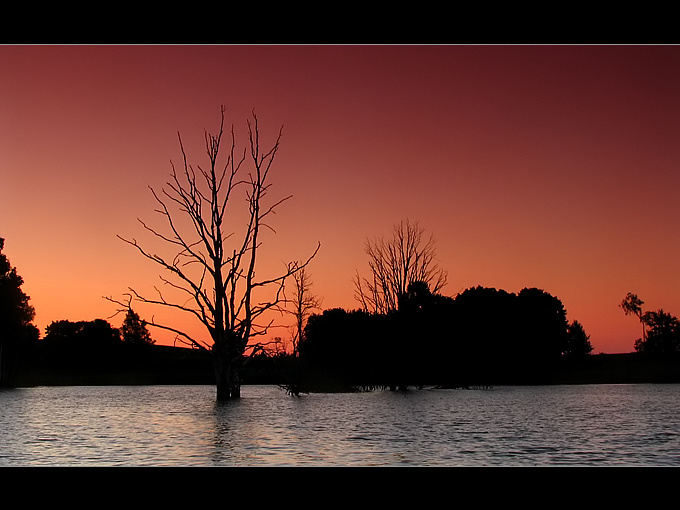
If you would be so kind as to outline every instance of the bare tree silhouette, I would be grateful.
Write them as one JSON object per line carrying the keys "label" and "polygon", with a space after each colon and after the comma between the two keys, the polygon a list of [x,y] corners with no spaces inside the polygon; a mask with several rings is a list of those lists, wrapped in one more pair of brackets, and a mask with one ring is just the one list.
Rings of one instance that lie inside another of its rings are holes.
{"label": "bare tree silhouette", "polygon": [[[263,321],[267,312],[275,309],[282,299],[286,280],[303,269],[318,252],[319,246],[305,262],[288,264],[278,275],[263,279],[256,278],[256,267],[261,246],[261,230],[272,227],[266,222],[275,209],[291,196],[267,202],[270,172],[279,148],[282,127],[272,147],[266,151],[261,149],[258,119],[254,113],[248,121],[249,146],[237,153],[233,126],[231,132],[231,144],[224,164],[219,163],[224,133],[224,107],[222,106],[219,132],[215,135],[204,133],[209,165],[206,169],[189,165],[181,137],[178,133],[184,166],[178,171],[173,164],[171,179],[160,193],[151,189],[158,206],[157,211],[165,220],[170,232],[161,233],[139,220],[147,231],[174,248],[175,253],[169,258],[147,251],[134,239],[120,238],[137,249],[140,253],[170,273],[170,277],[159,277],[167,287],[187,296],[186,301],[167,300],[158,288],[156,297],[151,298],[129,289],[136,300],[175,309],[190,314],[207,329],[211,342],[205,342],[176,327],[151,321],[148,325],[174,332],[190,345],[213,353],[218,400],[240,398],[240,369],[248,354],[252,355],[263,348],[263,343],[251,343],[252,339],[266,334],[272,322]],[[227,231],[226,218],[241,218],[232,210],[232,203],[244,194],[248,207],[241,232]],[[245,170],[247,161],[253,165],[249,171]],[[265,299],[259,292],[268,288]]]}
{"label": "bare tree silhouette", "polygon": [[288,393],[292,395],[299,395],[301,388],[301,371],[299,351],[300,345],[304,340],[305,336],[305,327],[309,318],[315,310],[320,310],[322,299],[312,293],[312,281],[306,267],[293,274],[293,294],[291,299],[286,300],[286,306],[280,309],[286,313],[291,314],[294,318],[294,322],[292,336],[292,346],[293,350],[292,355],[295,365],[295,374],[291,374],[291,381],[285,387]]}
{"label": "bare tree silhouette", "polygon": [[447,281],[447,272],[439,268],[436,259],[435,241],[433,237],[425,238],[425,231],[417,222],[412,224],[407,219],[394,226],[392,239],[386,240],[382,238],[366,241],[365,251],[369,258],[370,277],[366,278],[359,277],[358,270],[354,278],[355,290],[355,297],[366,311],[373,313],[386,313],[398,309],[400,298],[406,294],[411,283],[418,282],[425,282],[432,294],[438,294]]}
{"label": "bare tree silhouette", "polygon": [[314,311],[320,308],[322,300],[311,292],[312,282],[311,278],[305,267],[293,275],[294,283],[293,289],[294,293],[292,300],[290,301],[292,305],[292,313],[295,319],[295,329],[293,335],[293,354],[295,358],[299,355],[299,344],[304,338],[304,328],[308,319]]}

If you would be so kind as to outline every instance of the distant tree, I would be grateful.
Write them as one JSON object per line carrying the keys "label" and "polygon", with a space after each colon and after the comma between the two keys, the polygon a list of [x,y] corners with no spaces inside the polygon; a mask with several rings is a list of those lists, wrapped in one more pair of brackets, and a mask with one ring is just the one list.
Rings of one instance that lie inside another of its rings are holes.
{"label": "distant tree", "polygon": [[0,237],[0,386],[9,385],[16,370],[22,355],[27,353],[29,347],[37,342],[39,335],[38,329],[32,324],[35,314],[34,308],[29,304],[29,297],[21,290],[24,280],[18,274],[16,268],[11,266],[8,258],[2,252],[4,245],[4,239]]}
{"label": "distant tree", "polygon": [[526,356],[536,363],[558,360],[567,347],[567,332],[568,322],[566,316],[566,311],[560,299],[540,289],[534,288],[524,288],[518,294],[518,304],[521,321],[520,325]]}
{"label": "distant tree", "polygon": [[301,390],[300,383],[300,371],[299,348],[300,344],[304,341],[306,324],[314,311],[320,309],[322,299],[312,293],[312,280],[305,267],[302,269],[292,275],[294,285],[292,298],[288,300],[286,304],[291,308],[284,307],[283,310],[293,315],[295,322],[292,337],[292,355],[294,359],[296,372],[292,377],[292,381],[288,384],[287,389],[288,393],[298,396]]}
{"label": "distant tree", "polygon": [[436,298],[436,295],[432,293],[427,282],[421,281],[417,281],[410,283],[405,293],[400,296],[398,308],[400,311],[412,312],[429,309],[433,304]]}
{"label": "distant tree", "polygon": [[293,335],[293,356],[297,357],[299,353],[299,346],[304,337],[305,327],[309,318],[315,310],[320,308],[322,300],[311,292],[312,282],[311,277],[304,267],[301,270],[293,274],[293,296],[290,302],[292,309],[292,313],[295,319],[295,329]]}
{"label": "distant tree", "polygon": [[642,330],[642,338],[640,341],[644,343],[646,340],[646,332],[645,321],[643,318],[642,306],[644,303],[637,295],[629,292],[623,301],[619,305],[623,310],[626,315],[633,315],[637,317],[641,324]]}
{"label": "distant tree", "polygon": [[74,322],[67,320],[58,320],[53,322],[47,326],[45,330],[44,343],[60,348],[77,346],[80,332],[84,323],[85,322]]}
{"label": "distant tree", "polygon": [[320,314],[314,314],[309,318],[300,347],[300,358],[303,363],[303,374],[317,382],[313,386],[322,387],[329,384],[335,388],[348,389],[353,386],[368,386],[385,383],[389,379],[390,351],[388,345],[393,336],[387,316],[371,314],[362,310],[347,311],[340,308],[326,309]]}
{"label": "distant tree", "polygon": [[309,318],[300,347],[301,358],[304,362],[305,373],[314,372],[322,379],[340,381],[341,386],[347,387],[404,389],[443,382],[446,378],[446,373],[451,370],[450,357],[454,355],[451,336],[454,302],[453,298],[431,293],[425,282],[413,282],[402,297],[399,309],[386,314],[376,314],[361,310],[348,311],[341,309],[324,310],[322,314],[314,314]]}
{"label": "distant tree", "polygon": [[661,310],[655,311],[649,311],[642,314],[641,318],[644,323],[649,328],[645,339],[638,339],[635,343],[635,350],[641,353],[666,355],[680,351],[680,321],[674,316]]}
{"label": "distant tree", "polygon": [[590,337],[586,332],[583,326],[577,321],[572,321],[567,328],[567,339],[566,348],[563,354],[568,357],[573,358],[578,358],[583,357],[592,353],[593,347],[590,342]]}
{"label": "distant tree", "polygon": [[452,361],[455,373],[451,376],[463,385],[476,384],[490,384],[496,380],[502,379],[501,374],[510,371],[514,373],[517,360],[523,357],[526,350],[526,343],[521,335],[520,320],[517,295],[500,289],[477,286],[459,293],[454,300],[453,315],[451,322],[451,336],[453,353],[449,355]]}
{"label": "distant tree", "polygon": [[352,372],[352,339],[358,336],[356,331],[354,331],[350,312],[340,308],[326,309],[320,314],[312,314],[308,320],[302,340],[299,346],[299,358],[304,366],[304,384],[307,388],[312,380],[312,387],[327,386],[331,380],[334,384],[338,384],[335,379],[342,380],[341,386],[347,386],[347,382]]}
{"label": "distant tree", "polygon": [[105,349],[120,344],[121,340],[120,330],[112,326],[108,321],[101,319],[96,319],[92,321],[82,321],[74,322],[67,320],[54,321],[47,327],[44,342],[55,350],[78,350],[82,352]]}
{"label": "distant tree", "polygon": [[138,314],[129,308],[126,313],[125,318],[121,327],[121,335],[123,342],[140,345],[151,345],[155,344],[155,340],[153,340],[146,326],[146,322],[141,320]]}
{"label": "distant tree", "polygon": [[48,373],[59,373],[61,377],[77,379],[84,374],[89,374],[96,379],[108,371],[121,366],[123,350],[119,328],[112,326],[108,321],[101,319],[96,319],[92,321],[76,321],[62,320],[54,321],[46,327],[44,339],[40,341],[40,346],[38,350],[37,366],[46,368]]}
{"label": "distant tree", "polygon": [[[159,290],[158,297],[150,298],[130,289],[137,300],[181,311],[196,319],[210,336],[207,342],[171,325],[152,322],[148,325],[174,332],[194,347],[211,353],[214,362],[218,401],[239,398],[241,386],[240,371],[247,357],[263,347],[251,341],[267,333],[271,323],[265,319],[269,311],[276,309],[282,299],[285,283],[292,275],[303,269],[316,252],[304,263],[290,264],[277,275],[262,278],[256,270],[262,245],[262,231],[270,226],[268,221],[278,206],[290,197],[267,202],[271,188],[270,172],[279,149],[282,130],[269,150],[262,150],[257,116],[248,122],[249,146],[238,154],[233,128],[231,135],[231,146],[223,151],[224,111],[222,107],[220,128],[216,135],[205,133],[207,166],[195,168],[188,163],[181,136],[179,140],[184,166],[178,172],[173,165],[171,180],[161,193],[152,192],[158,206],[157,211],[167,224],[168,233],[162,233],[142,223],[149,232],[171,249],[168,257],[145,250],[136,240],[123,239],[169,274],[170,278],[160,277],[164,284],[189,298],[168,299]],[[247,208],[241,217],[233,208],[242,196]],[[229,231],[238,221],[242,218],[240,231]]]}
{"label": "distant tree", "polygon": [[550,381],[562,355],[578,356],[590,353],[593,349],[582,325],[576,321],[568,323],[564,306],[560,299],[538,288],[525,288],[518,294],[480,286],[468,289],[452,298],[432,293],[426,283],[415,281],[401,297],[398,309],[386,314],[369,313],[363,309],[350,312],[340,309],[326,310],[320,315],[310,316],[300,351],[308,369],[313,369],[320,378],[337,380],[347,385],[382,386],[396,389],[428,384],[452,387]]}
{"label": "distant tree", "polygon": [[447,280],[447,272],[439,268],[436,259],[435,241],[433,237],[425,238],[425,230],[416,223],[410,223],[407,219],[394,226],[392,238],[387,240],[383,238],[366,241],[365,251],[369,258],[369,276],[361,278],[358,271],[354,279],[355,289],[355,296],[364,310],[373,313],[385,314],[398,308],[401,297],[406,294],[410,284],[417,282],[425,282],[433,294],[439,293]]}
{"label": "distant tree", "polygon": [[391,313],[388,317],[393,325],[389,343],[387,345],[391,352],[386,353],[393,361],[397,377],[392,381],[397,388],[405,388],[409,386],[422,386],[426,384],[437,384],[443,382],[446,372],[451,366],[451,358],[455,356],[452,334],[455,306],[452,298],[431,292],[426,282],[417,281],[410,284],[405,294],[401,296],[398,310]]}
{"label": "distant tree", "polygon": [[478,286],[467,289],[456,296],[454,326],[457,330],[461,350],[467,356],[475,356],[480,355],[487,356],[497,354],[504,356],[519,349],[518,340],[514,338],[517,334],[517,323],[519,319],[517,311],[517,295],[500,289]]}

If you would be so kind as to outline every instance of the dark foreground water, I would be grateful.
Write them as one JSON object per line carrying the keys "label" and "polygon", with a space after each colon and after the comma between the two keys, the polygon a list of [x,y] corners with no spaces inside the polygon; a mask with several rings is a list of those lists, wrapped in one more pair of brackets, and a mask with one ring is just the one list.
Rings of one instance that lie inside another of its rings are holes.
{"label": "dark foreground water", "polygon": [[680,466],[680,385],[585,385],[579,386],[507,387],[473,390],[415,390],[404,393],[314,394],[293,398],[273,386],[246,386],[241,401],[217,404],[213,386],[43,387],[0,391],[0,466]]}

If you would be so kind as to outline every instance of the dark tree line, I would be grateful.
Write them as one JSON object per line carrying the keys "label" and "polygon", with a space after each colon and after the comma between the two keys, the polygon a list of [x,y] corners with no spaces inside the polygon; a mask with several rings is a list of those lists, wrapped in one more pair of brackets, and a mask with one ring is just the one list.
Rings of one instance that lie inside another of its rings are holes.
{"label": "dark tree line", "polygon": [[23,372],[18,375],[16,384],[22,386],[44,385],[177,384],[211,384],[213,380],[209,359],[196,350],[154,345],[143,322],[128,316],[120,328],[115,327],[106,320],[78,321],[61,320],[52,322],[46,329],[46,334],[33,349]]}
{"label": "dark tree line", "polygon": [[28,372],[54,367],[63,372],[98,371],[104,366],[112,366],[131,352],[128,346],[153,344],[146,325],[132,309],[128,311],[121,328],[115,328],[108,321],[100,319],[75,322],[64,320],[54,321],[46,329],[44,338],[40,340],[40,332],[33,322],[36,310],[29,304],[30,298],[22,289],[24,280],[3,253],[4,239],[0,238],[0,386],[12,386],[23,379]]}
{"label": "dark tree line", "polygon": [[[143,370],[143,361],[151,355],[148,348],[154,344],[144,323],[138,317],[131,309],[120,328],[115,327],[106,320],[76,321],[62,320],[54,321],[46,327],[44,339],[40,340],[33,352],[31,363],[35,371],[53,374],[57,373],[67,381],[77,381],[84,377],[97,376],[93,380],[97,380],[107,374],[130,370],[135,363]],[[43,377],[38,372],[37,381]]]}
{"label": "dark tree line", "polygon": [[142,321],[134,310],[129,309],[120,328],[113,327],[107,320],[97,319],[90,321],[82,321],[74,322],[67,320],[53,321],[46,329],[46,333],[43,342],[47,345],[54,346],[59,349],[70,350],[104,349],[124,343],[130,345],[153,345],[155,342],[151,337],[144,321]]}
{"label": "dark tree line", "polygon": [[53,346],[58,349],[63,350],[73,350],[104,349],[119,344],[121,340],[120,330],[112,326],[108,321],[101,319],[96,319],[92,321],[82,321],[74,322],[67,320],[54,321],[47,327],[45,336],[42,341],[46,345]]}
{"label": "dark tree line", "polygon": [[491,288],[479,287],[471,288],[452,298],[431,292],[425,282],[414,282],[400,298],[398,308],[386,314],[370,313],[363,310],[348,311],[336,308],[310,317],[300,351],[303,373],[310,385],[405,388],[411,386],[437,385],[451,387],[513,383],[531,383],[550,382],[552,374],[566,360],[582,358],[593,351],[588,336],[578,322],[568,323],[562,301],[539,288],[525,288],[517,294]]}

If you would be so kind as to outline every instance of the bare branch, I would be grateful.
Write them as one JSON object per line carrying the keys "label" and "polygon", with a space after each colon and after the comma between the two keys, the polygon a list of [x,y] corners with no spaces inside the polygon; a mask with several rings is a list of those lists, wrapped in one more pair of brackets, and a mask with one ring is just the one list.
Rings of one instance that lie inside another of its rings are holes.
{"label": "bare branch", "polygon": [[[271,148],[262,151],[258,120],[254,112],[247,123],[250,159],[246,148],[237,154],[234,128],[231,129],[231,145],[226,151],[226,161],[222,162],[224,135],[224,107],[222,107],[219,129],[215,135],[203,132],[208,163],[204,166],[191,167],[180,133],[178,139],[183,164],[178,168],[171,162],[171,177],[165,188],[158,192],[150,188],[157,205],[155,212],[162,216],[169,232],[163,233],[141,221],[144,229],[176,251],[173,256],[168,258],[149,252],[134,239],[119,238],[132,246],[145,257],[170,273],[170,277],[160,277],[165,286],[187,297],[184,303],[167,300],[157,288],[157,297],[151,299],[129,289],[136,300],[173,309],[190,314],[209,331],[212,342],[210,348],[215,355],[217,371],[218,375],[218,399],[222,383],[229,387],[228,394],[238,386],[232,371],[247,349],[258,350],[248,341],[257,336],[265,335],[274,324],[273,320],[264,320],[266,313],[276,311],[284,296],[286,280],[301,271],[318,252],[319,246],[303,264],[289,264],[280,275],[259,280],[254,277],[261,243],[260,236],[261,227],[275,231],[267,221],[280,205],[292,197],[288,196],[267,203],[271,184],[268,178],[280,146],[282,127]],[[240,234],[224,231],[226,215],[237,191],[245,194],[248,215]],[[194,346],[206,349],[208,345],[171,326],[153,322],[149,325],[173,332]],[[256,303],[253,293],[265,288],[273,291],[268,299]],[[244,170],[248,160],[252,165],[251,170]]]}
{"label": "bare branch", "polygon": [[206,343],[200,341],[193,338],[185,332],[175,328],[162,324],[155,323],[153,316],[151,322],[146,321],[146,324],[160,329],[172,332],[183,338],[187,340],[189,344],[201,350],[208,351],[210,350],[210,346]]}
{"label": "bare branch", "polygon": [[431,293],[438,293],[447,282],[447,272],[437,267],[435,241],[432,236],[425,242],[423,238],[424,230],[417,223],[412,224],[407,220],[395,225],[392,238],[388,240],[383,239],[367,240],[365,250],[369,258],[370,278],[361,278],[358,271],[354,278],[355,290],[355,298],[367,312],[384,314],[398,308],[399,300],[408,290],[410,284],[419,281],[427,283]]}

